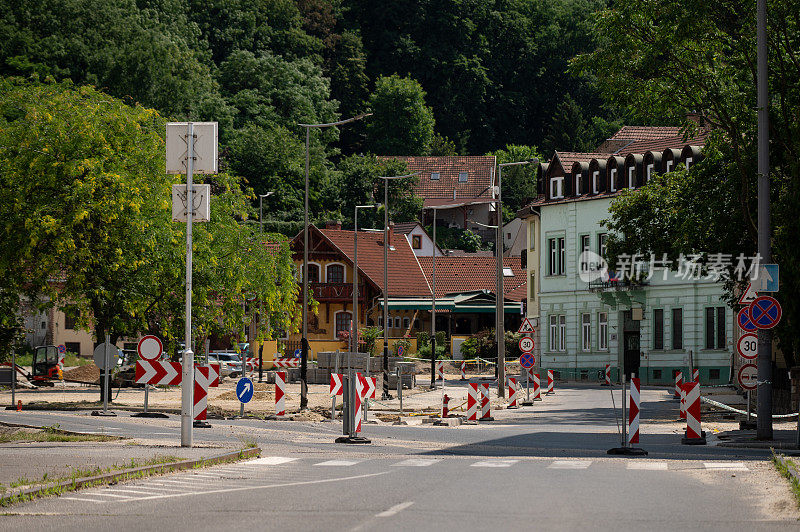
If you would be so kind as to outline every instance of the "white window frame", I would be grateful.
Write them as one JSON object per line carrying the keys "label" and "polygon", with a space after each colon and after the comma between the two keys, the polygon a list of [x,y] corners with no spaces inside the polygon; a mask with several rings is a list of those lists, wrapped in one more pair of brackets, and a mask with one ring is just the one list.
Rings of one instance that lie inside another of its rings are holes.
{"label": "white window frame", "polygon": [[608,350],[608,312],[598,312],[598,348],[601,350]]}
{"label": "white window frame", "polygon": [[559,317],[559,351],[564,352],[566,351],[566,316],[562,314]]}
{"label": "white window frame", "polygon": [[549,344],[550,351],[558,351],[558,315],[553,314],[549,316],[550,321],[550,325]]}
{"label": "white window frame", "polygon": [[342,283],[348,283],[347,276],[347,269],[345,264],[340,262],[332,262],[325,265],[325,283],[329,283],[328,278],[329,277],[328,272],[329,268],[332,266],[338,265],[342,267]]}
{"label": "white window frame", "polygon": [[692,157],[687,157],[685,161],[685,166],[688,173],[690,166],[691,162],[692,164],[693,159]]}
{"label": "white window frame", "polygon": [[576,197],[582,195],[581,188],[581,174],[582,173],[578,172],[575,175],[575,180],[574,178],[575,184],[574,194]]}
{"label": "white window frame", "polygon": [[[591,250],[591,236],[588,234],[583,234],[579,236],[580,246],[579,261],[581,256],[583,258],[583,252]],[[580,263],[581,272],[587,271],[587,265],[585,261]]]}
{"label": "white window frame", "polygon": [[402,327],[402,318],[399,316],[395,316],[394,319],[394,328],[399,329],[403,328]]}
{"label": "white window frame", "polygon": [[646,175],[646,181],[644,182],[649,182],[650,178],[651,179],[653,168],[654,170],[654,164],[649,164],[648,166],[647,164]]}
{"label": "white window frame", "polygon": [[[334,312],[333,329],[333,338],[338,339],[339,332],[336,327],[337,323],[337,319],[340,314],[344,313],[350,315],[350,322],[354,320],[352,312],[347,310],[340,310]],[[345,329],[348,333],[352,331],[348,328],[349,329]]]}
{"label": "white window frame", "polygon": [[598,255],[604,257],[605,252],[607,248],[607,243],[608,233],[598,233]]}
{"label": "white window frame", "polygon": [[404,317],[403,320],[403,328],[404,330],[408,330],[410,328],[411,322],[409,317]]}
{"label": "white window frame", "polygon": [[599,171],[594,171],[592,175],[592,179],[593,187],[592,185],[593,194],[598,194],[599,192]]}
{"label": "white window frame", "polygon": [[610,192],[616,192],[616,182],[615,184],[617,169],[615,168],[610,170],[610,179],[609,188]]}
{"label": "white window frame", "polygon": [[581,313],[581,320],[582,342],[581,346],[583,351],[586,352],[591,351],[591,313]]}
{"label": "white window frame", "polygon": [[548,247],[550,258],[548,266],[548,275],[553,276],[558,275],[557,270],[558,255],[557,254],[557,238],[548,238]]}
{"label": "white window frame", "polygon": [[557,237],[558,259],[558,270],[557,275],[566,275],[566,260],[565,241],[565,237]]}
{"label": "white window frame", "polygon": [[633,189],[635,188],[635,166],[631,166],[628,170],[628,188]]}
{"label": "white window frame", "polygon": [[674,161],[670,160],[671,161],[666,161],[665,169],[665,173],[669,173],[670,171],[671,165],[672,165]]}
{"label": "white window frame", "polygon": [[564,180],[564,176],[559,176],[551,178],[550,183],[550,193],[551,199],[560,199],[564,197],[563,184]]}

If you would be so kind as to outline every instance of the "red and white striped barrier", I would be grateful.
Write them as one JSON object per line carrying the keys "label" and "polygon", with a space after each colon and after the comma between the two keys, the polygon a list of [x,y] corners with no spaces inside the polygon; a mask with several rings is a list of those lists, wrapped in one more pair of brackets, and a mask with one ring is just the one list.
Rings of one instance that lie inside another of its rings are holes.
{"label": "red and white striped barrier", "polygon": [[685,385],[686,393],[686,409],[687,421],[686,436],[681,443],[690,444],[705,444],[705,440],[701,428],[701,412],[700,389],[699,383],[693,382]]}
{"label": "red and white striped barrier", "polygon": [[675,385],[674,398],[680,398],[681,394],[681,390],[680,387],[683,383],[683,375],[682,371],[678,371],[675,375]]}
{"label": "red and white striped barrier", "polygon": [[209,384],[210,384],[209,373],[210,368],[201,366],[195,366],[194,370],[194,396],[193,401],[194,405],[193,410],[194,415],[193,417],[194,421],[205,421],[207,418],[207,400]]}
{"label": "red and white striped barrier", "polygon": [[508,376],[507,378],[508,384],[508,394],[509,402],[507,408],[511,409],[514,408],[518,408],[517,400],[518,394],[517,378]]}
{"label": "red and white striped barrier", "polygon": [[444,380],[444,361],[436,361],[435,367],[436,369],[436,380]]}
{"label": "red and white striped barrier", "polygon": [[357,434],[361,432],[362,428],[362,419],[363,415],[362,406],[362,398],[365,391],[364,388],[364,382],[361,373],[356,373],[355,384],[356,388],[355,393],[354,418],[356,426],[354,432]]}
{"label": "red and white striped barrier", "polygon": [[686,419],[686,384],[681,384],[680,389],[679,415],[679,419]]}
{"label": "red and white striped barrier", "polygon": [[693,382],[698,382],[699,384],[699,370],[698,368],[694,368],[692,371],[692,378]]}
{"label": "red and white striped barrier", "polygon": [[540,373],[533,373],[533,399],[534,401],[538,400],[542,400],[541,396],[540,379]]}
{"label": "red and white striped barrier", "polygon": [[277,417],[281,417],[285,416],[285,394],[286,372],[282,371],[277,371],[275,374],[275,414]]}
{"label": "red and white striped barrier", "polygon": [[338,374],[332,373],[330,380],[329,394],[333,396],[341,396],[343,393],[342,374]]}
{"label": "red and white striped barrier", "polygon": [[181,363],[162,360],[147,360],[141,359],[136,362],[135,382],[140,384],[163,385],[181,385]]}
{"label": "red and white striped barrier", "polygon": [[547,395],[555,393],[554,392],[554,385],[553,370],[547,370],[547,384],[546,393]]}
{"label": "red and white striped barrier", "polygon": [[363,400],[368,398],[375,399],[376,397],[377,380],[376,377],[364,377],[362,374],[358,373],[360,379],[362,384],[362,394],[361,398],[363,402]]}
{"label": "red and white striped barrier", "polygon": [[300,363],[300,359],[293,357],[281,357],[273,359],[273,367],[278,368],[294,368],[299,367]]}
{"label": "red and white striped barrier", "polygon": [[628,444],[639,443],[640,395],[640,378],[631,378],[630,395],[629,418],[629,423]]}
{"label": "red and white striped barrier", "polygon": [[481,403],[481,420],[489,421],[493,420],[491,414],[491,410],[490,389],[488,383],[480,383]]}
{"label": "red and white striped barrier", "polygon": [[467,407],[466,416],[468,421],[478,421],[478,412],[480,400],[479,387],[478,382],[468,382],[468,388]]}
{"label": "red and white striped barrier", "polygon": [[442,413],[441,415],[442,419],[450,417],[449,416],[449,398],[447,394],[443,394],[442,403]]}
{"label": "red and white striped barrier", "polygon": [[604,384],[608,386],[612,385],[611,384],[611,365],[607,364],[605,365],[604,376]]}
{"label": "red and white striped barrier", "polygon": [[461,361],[460,368],[461,375],[461,379],[462,381],[466,380],[466,361]]}

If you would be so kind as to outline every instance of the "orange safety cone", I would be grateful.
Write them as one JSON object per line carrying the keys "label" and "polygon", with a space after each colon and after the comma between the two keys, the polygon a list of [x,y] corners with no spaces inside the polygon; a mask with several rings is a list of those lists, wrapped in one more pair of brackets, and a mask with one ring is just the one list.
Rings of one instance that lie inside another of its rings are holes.
{"label": "orange safety cone", "polygon": [[22,409],[22,401],[20,400],[18,400],[16,409],[17,411],[21,411]]}

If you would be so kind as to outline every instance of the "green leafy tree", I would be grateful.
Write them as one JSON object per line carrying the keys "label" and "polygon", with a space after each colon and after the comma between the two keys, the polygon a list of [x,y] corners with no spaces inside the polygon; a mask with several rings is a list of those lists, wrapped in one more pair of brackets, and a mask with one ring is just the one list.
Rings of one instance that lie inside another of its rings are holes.
{"label": "green leafy tree", "polygon": [[[504,224],[515,217],[517,212],[536,197],[536,170],[539,162],[534,162],[530,164],[504,167],[502,176]],[[538,149],[533,146],[508,145],[503,149],[497,150],[488,154],[496,156],[498,164],[522,161],[544,160]]]}
{"label": "green leafy tree", "polygon": [[368,146],[371,151],[379,155],[425,155],[429,153],[434,136],[434,128],[435,122],[431,108],[425,104],[425,92],[418,82],[410,78],[402,78],[396,75],[381,77],[377,80],[375,90],[368,101],[374,114],[366,124]]}

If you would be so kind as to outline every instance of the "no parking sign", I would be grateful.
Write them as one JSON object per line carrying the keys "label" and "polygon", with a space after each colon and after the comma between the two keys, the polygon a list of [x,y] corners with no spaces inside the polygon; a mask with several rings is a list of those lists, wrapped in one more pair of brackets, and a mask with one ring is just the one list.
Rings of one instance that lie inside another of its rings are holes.
{"label": "no parking sign", "polygon": [[782,310],[777,300],[769,296],[760,296],[753,301],[749,308],[749,316],[754,326],[760,329],[770,329],[776,326],[780,320],[782,315]]}

